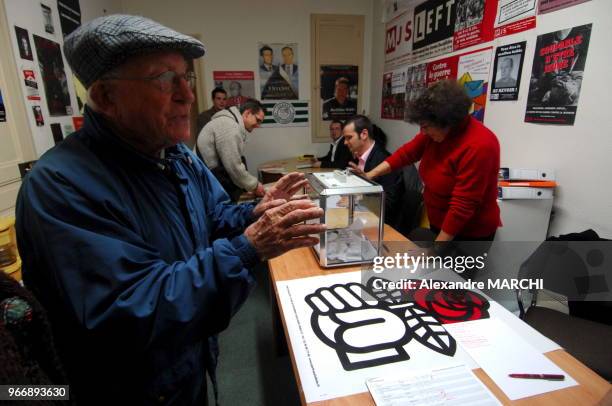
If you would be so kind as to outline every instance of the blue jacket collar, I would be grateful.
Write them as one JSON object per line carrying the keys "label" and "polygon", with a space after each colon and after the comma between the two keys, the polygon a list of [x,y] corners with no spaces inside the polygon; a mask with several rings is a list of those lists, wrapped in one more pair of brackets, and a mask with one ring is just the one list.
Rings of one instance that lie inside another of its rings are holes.
{"label": "blue jacket collar", "polygon": [[85,105],[83,131],[94,139],[102,147],[109,150],[120,159],[130,162],[156,166],[160,169],[164,169],[168,165],[168,161],[174,159],[191,159],[176,145],[165,149],[165,158],[157,158],[144,154],[133,147],[116,134],[104,116],[92,110],[89,106]]}

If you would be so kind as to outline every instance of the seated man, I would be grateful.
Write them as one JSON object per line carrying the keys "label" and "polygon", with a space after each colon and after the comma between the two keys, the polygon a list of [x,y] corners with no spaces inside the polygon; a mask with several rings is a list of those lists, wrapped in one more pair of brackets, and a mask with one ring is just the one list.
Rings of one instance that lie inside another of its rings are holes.
{"label": "seated man", "polygon": [[[361,115],[357,115],[347,120],[343,130],[344,141],[356,159],[348,165],[355,170],[355,172],[362,175],[384,161],[390,154],[380,143],[375,141],[373,137],[374,132],[372,122],[365,116]],[[402,187],[401,175],[397,172],[392,172],[375,180],[383,187],[385,194],[385,223],[395,225],[400,210]]]}
{"label": "seated man", "polygon": [[204,128],[199,135],[196,148],[206,164],[222,185],[233,201],[237,201],[244,191],[252,192],[259,197],[264,195],[263,185],[252,175],[247,170],[244,155],[244,151],[247,135],[260,126],[265,114],[265,109],[261,103],[254,99],[250,99],[238,107],[233,106],[214,115],[212,120]]}
{"label": "seated man", "polygon": [[342,131],[343,123],[338,120],[333,120],[330,124],[330,136],[332,140],[329,151],[324,157],[319,158],[319,161],[314,163],[313,167],[332,168],[343,169],[347,168],[348,164],[353,158],[352,154],[344,142]]}
{"label": "seated man", "polygon": [[226,327],[254,285],[254,264],[297,247],[312,246],[317,240],[306,235],[320,232],[325,226],[297,224],[323,215],[322,211],[306,200],[287,201],[305,182],[300,174],[285,175],[257,204],[233,205],[213,175],[183,142],[189,138],[190,127],[189,110],[194,100],[193,73],[187,70],[189,60],[204,55],[204,44],[140,16],[112,15],[93,20],[66,37],[64,50],[73,72],[89,91],[83,127],[44,155],[23,181],[17,203],[17,240],[23,260],[23,278],[48,312],[56,343],[70,382],[70,397],[82,405],[139,404],[203,405],[206,398],[206,371],[210,372],[213,384],[218,351],[215,336]]}

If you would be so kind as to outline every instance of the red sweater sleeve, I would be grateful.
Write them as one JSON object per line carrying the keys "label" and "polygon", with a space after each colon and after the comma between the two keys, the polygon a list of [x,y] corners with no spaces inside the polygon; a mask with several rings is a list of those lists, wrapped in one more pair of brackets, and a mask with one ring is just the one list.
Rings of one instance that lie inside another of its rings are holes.
{"label": "red sweater sleeve", "polygon": [[448,210],[441,229],[452,236],[459,234],[467,222],[474,215],[475,211],[480,205],[482,201],[488,184],[491,180],[489,176],[482,175],[494,173],[496,179],[499,151],[499,146],[492,143],[475,144],[467,149],[464,156],[458,162],[455,187],[453,188]]}
{"label": "red sweater sleeve", "polygon": [[412,140],[403,145],[385,160],[390,166],[392,171],[393,171],[416,162],[420,160],[422,156],[426,146],[429,141],[428,137],[422,133],[418,133]]}

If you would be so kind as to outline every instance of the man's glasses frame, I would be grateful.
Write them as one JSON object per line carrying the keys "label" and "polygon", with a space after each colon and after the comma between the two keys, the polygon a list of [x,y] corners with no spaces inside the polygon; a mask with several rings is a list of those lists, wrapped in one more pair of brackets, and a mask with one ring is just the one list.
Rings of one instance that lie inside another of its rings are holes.
{"label": "man's glasses frame", "polygon": [[179,89],[181,80],[185,80],[187,83],[190,89],[195,90],[196,76],[193,71],[189,71],[184,74],[180,74],[173,71],[167,71],[155,76],[143,77],[130,77],[110,76],[102,78],[102,80],[138,80],[142,81],[155,82],[160,91],[167,93],[173,93]]}

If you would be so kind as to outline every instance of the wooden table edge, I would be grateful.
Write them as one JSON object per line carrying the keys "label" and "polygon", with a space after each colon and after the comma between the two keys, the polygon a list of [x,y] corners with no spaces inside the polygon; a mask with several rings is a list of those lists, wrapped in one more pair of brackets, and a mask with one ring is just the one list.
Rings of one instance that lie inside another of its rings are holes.
{"label": "wooden table edge", "polygon": [[[576,386],[512,401],[508,398],[486,373],[480,368],[472,370],[502,404],[516,406],[560,404],[574,405],[581,404],[590,404],[594,405],[601,401],[612,388],[612,385],[587,367],[578,360],[562,349],[558,349],[543,354],[568,373],[568,365],[559,365],[568,363],[571,370],[571,375],[578,384]],[[277,279],[273,267],[274,260],[270,260],[269,266],[274,293],[289,352],[293,371],[295,376],[302,405],[315,406],[374,405],[374,401],[369,392],[365,392],[332,399],[307,403],[305,399],[305,394],[302,388],[301,379],[297,366],[286,323],[276,284],[278,282],[299,279],[303,277]],[[360,270],[360,266],[350,266],[328,270],[330,274],[348,272]],[[567,403],[559,403],[560,399],[570,397],[577,402]],[[578,392],[586,392],[577,398]],[[592,400],[592,403],[584,403],[585,400]],[[314,255],[311,251],[309,255]],[[397,233],[394,229],[390,230]]]}

